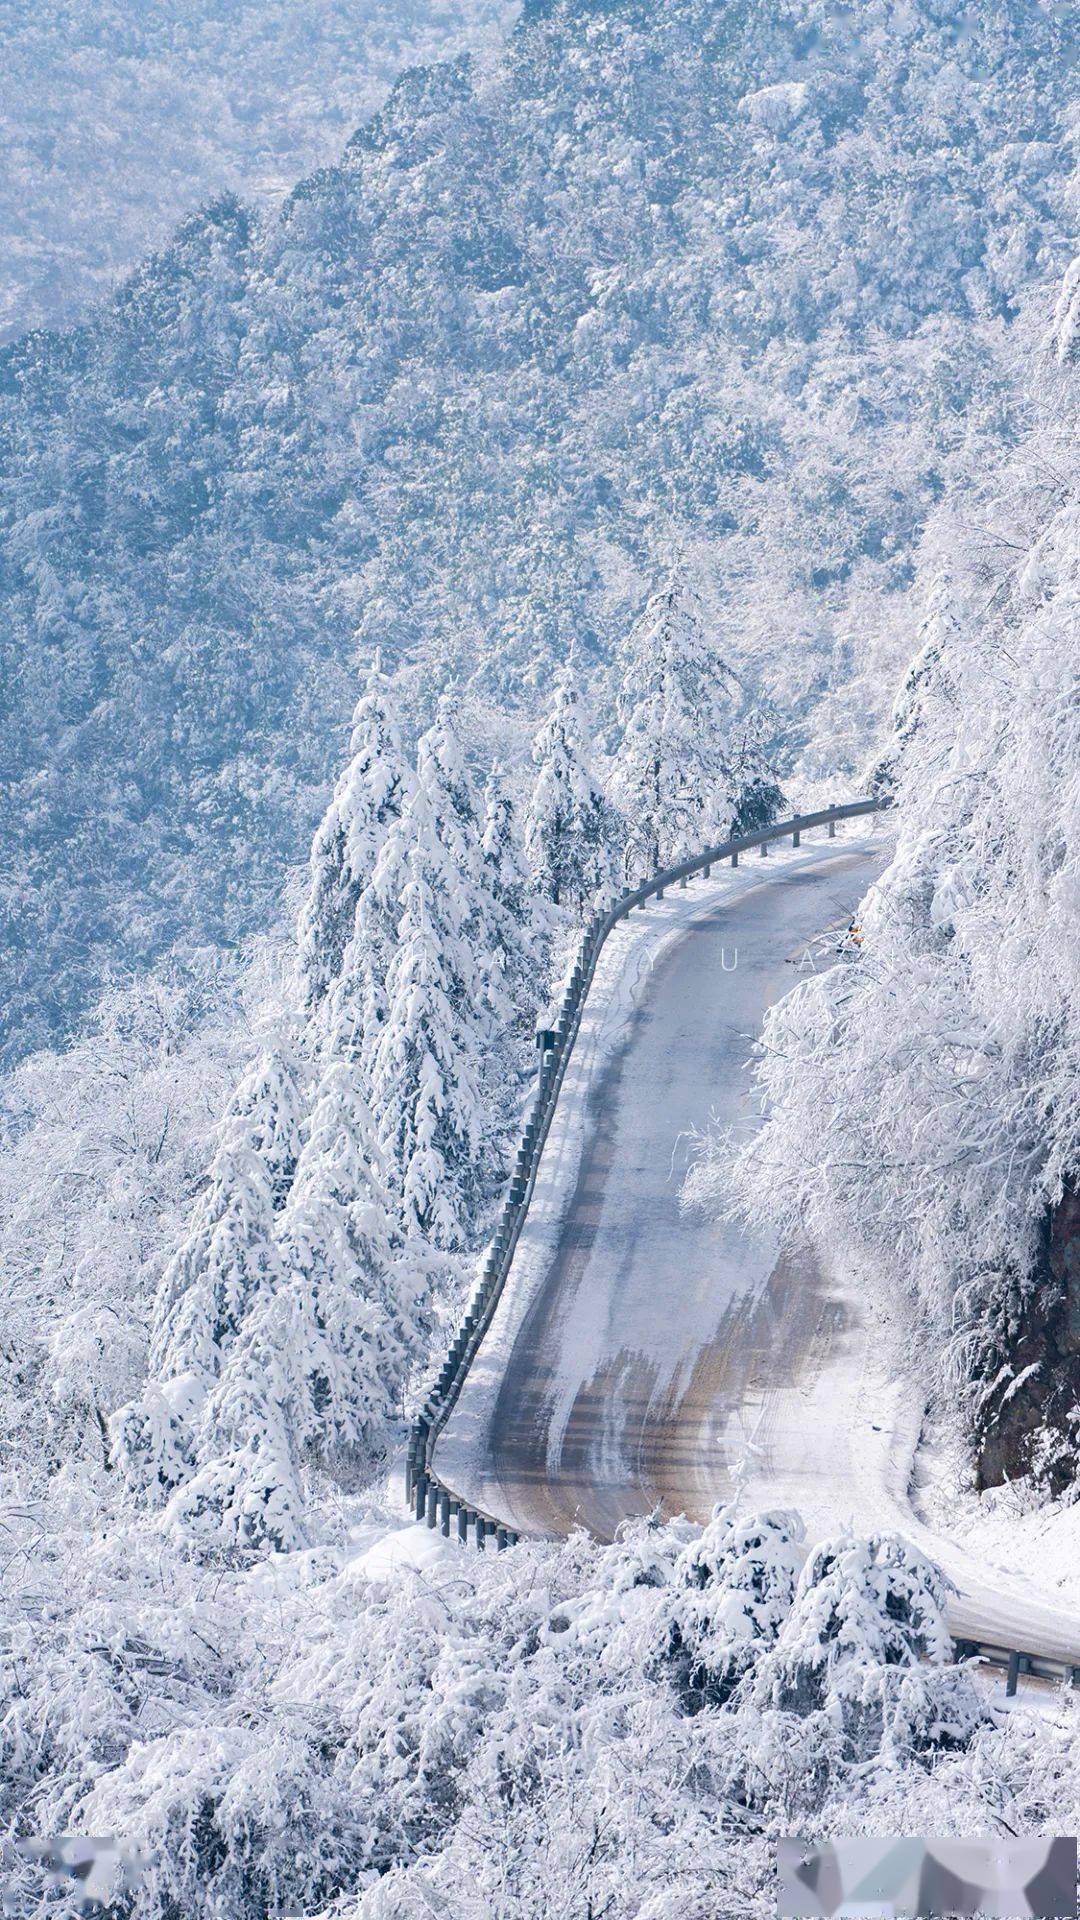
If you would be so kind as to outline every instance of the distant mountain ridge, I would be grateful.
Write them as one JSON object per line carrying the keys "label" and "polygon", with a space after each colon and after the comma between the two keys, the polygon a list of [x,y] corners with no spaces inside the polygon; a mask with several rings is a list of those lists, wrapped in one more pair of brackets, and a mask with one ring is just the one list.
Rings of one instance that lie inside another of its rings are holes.
{"label": "distant mountain ridge", "polygon": [[742,677],[787,715],[791,753],[826,738],[857,764],[913,628],[902,608],[922,517],[946,487],[980,480],[1018,431],[1012,360],[1027,298],[1065,264],[1064,193],[1071,167],[1063,77],[1071,57],[1063,22],[1018,0],[969,12],[940,0],[873,0],[860,5],[535,0],[500,58],[409,72],[375,120],[263,221],[226,198],[194,218],[102,308],[69,334],[30,334],[0,355],[0,562],[3,764],[11,795],[2,990],[13,1051],[61,1033],[112,969],[144,965],[171,943],[230,942],[256,926],[313,826],[354,695],[355,634],[406,668],[418,724],[443,678],[464,678],[476,709],[532,707],[554,661],[579,639],[598,676],[675,544],[687,552]]}

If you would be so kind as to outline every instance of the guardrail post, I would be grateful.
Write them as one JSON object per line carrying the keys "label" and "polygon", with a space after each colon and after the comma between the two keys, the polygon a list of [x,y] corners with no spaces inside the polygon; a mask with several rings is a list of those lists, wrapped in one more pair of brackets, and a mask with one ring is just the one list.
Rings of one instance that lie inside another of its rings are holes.
{"label": "guardrail post", "polygon": [[800,838],[800,832],[797,827],[793,830],[792,839],[793,847],[797,848],[801,845]]}
{"label": "guardrail post", "polygon": [[448,1538],[450,1534],[451,1502],[448,1492],[444,1489],[441,1493],[439,1500],[439,1520],[440,1530],[444,1537]]}
{"label": "guardrail post", "polygon": [[429,1484],[427,1491],[426,1524],[430,1529],[434,1529],[436,1525],[437,1515],[438,1489],[434,1484]]}
{"label": "guardrail post", "polygon": [[508,1537],[506,1527],[499,1526],[496,1530],[496,1543],[498,1551],[505,1550],[508,1544]]}
{"label": "guardrail post", "polygon": [[832,839],[835,838],[836,824],[834,820],[830,820],[828,823],[828,838]]}
{"label": "guardrail post", "polygon": [[707,879],[710,877],[711,871],[711,863],[704,865],[703,872],[703,877]]}
{"label": "guardrail post", "polygon": [[1020,1668],[1020,1661],[1021,1657],[1018,1651],[1012,1651],[1009,1655],[1006,1684],[1006,1697],[1012,1697],[1016,1695]]}
{"label": "guardrail post", "polygon": [[425,1518],[427,1494],[427,1481],[426,1476],[422,1471],[417,1478],[414,1491],[414,1510],[416,1522],[420,1522]]}
{"label": "guardrail post", "polygon": [[468,1534],[468,1510],[464,1504],[460,1504],[457,1513],[457,1538],[462,1544],[467,1544]]}
{"label": "guardrail post", "polygon": [[730,864],[732,868],[736,868],[739,863],[739,855],[737,850],[730,855]]}
{"label": "guardrail post", "polygon": [[483,1550],[487,1523],[481,1515],[477,1514],[475,1520],[475,1545],[478,1550]]}
{"label": "guardrail post", "polygon": [[763,840],[760,845],[760,857],[764,858],[767,857],[768,851],[768,843]]}

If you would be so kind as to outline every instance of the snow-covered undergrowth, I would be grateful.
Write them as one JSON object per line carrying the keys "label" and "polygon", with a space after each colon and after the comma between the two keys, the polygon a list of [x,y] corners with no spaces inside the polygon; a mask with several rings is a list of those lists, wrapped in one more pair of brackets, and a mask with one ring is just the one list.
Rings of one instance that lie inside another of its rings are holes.
{"label": "snow-covered undergrowth", "polygon": [[[34,1580],[26,1579],[26,1522],[6,1521],[14,1608],[0,1668],[0,1817],[43,1830],[109,1833],[142,1852],[146,1872],[134,1911],[144,1920],[293,1913],[381,1920],[606,1914],[612,1920],[772,1913],[772,1836],[780,1831],[1058,1832],[1076,1820],[1075,1715],[1064,1703],[1036,1721],[1020,1710],[1000,1723],[967,1673],[942,1663],[941,1585],[930,1567],[895,1540],[842,1538],[814,1554],[798,1576],[797,1519],[725,1510],[706,1529],[640,1524],[606,1549],[578,1534],[562,1546],[523,1545],[501,1556],[468,1555],[449,1545],[371,1578],[372,1546],[281,1558],[250,1574],[204,1574],[168,1557],[143,1529],[95,1540],[74,1566],[62,1533],[36,1546]],[[15,1871],[14,1913],[34,1912],[39,1870],[0,1856]]]}
{"label": "snow-covered undergrowth", "polygon": [[[801,983],[767,1017],[756,1072],[766,1123],[740,1164],[744,1205],[796,1236],[806,1232],[860,1249],[907,1297],[934,1387],[955,1395],[975,1424],[1026,1390],[1045,1410],[1046,1428],[1029,1436],[1031,1468],[1075,1479],[1076,1409],[1053,1404],[1050,1354],[1035,1342],[1014,1365],[1014,1352],[1033,1309],[1051,1318],[1070,1285],[1067,1245],[1052,1276],[1046,1266],[1046,1230],[1080,1173],[1080,480],[1076,458],[1074,366],[1065,347],[1059,372],[1046,354],[1039,368],[1049,424],[1020,452],[1007,494],[985,502],[980,526],[964,528],[949,511],[927,532],[927,609],[922,645],[898,703],[895,743],[879,776],[896,784],[896,858],[859,907],[860,933],[842,963]],[[691,1183],[697,1196],[721,1195],[728,1171],[721,1154],[705,1156]],[[1057,339],[1066,339],[1075,275],[1058,311]]]}

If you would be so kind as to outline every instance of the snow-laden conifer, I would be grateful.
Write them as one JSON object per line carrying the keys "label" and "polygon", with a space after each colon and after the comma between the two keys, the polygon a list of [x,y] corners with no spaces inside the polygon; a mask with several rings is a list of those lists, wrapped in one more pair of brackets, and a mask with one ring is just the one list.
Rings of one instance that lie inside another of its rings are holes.
{"label": "snow-laden conifer", "polygon": [[303,1469],[309,1463],[349,1474],[369,1472],[387,1449],[400,1414],[405,1380],[424,1352],[428,1329],[415,1265],[395,1255],[387,1229],[391,1212],[372,1124],[354,1067],[335,1061],[325,1069],[275,1244],[275,1284],[263,1291],[227,1356],[197,1421],[195,1470],[170,1503],[168,1522],[204,1548],[293,1548],[305,1538]]}
{"label": "snow-laden conifer", "polygon": [[[358,898],[352,934],[346,944],[337,977],[328,994],[320,1018],[320,1049],[327,1058],[346,1058],[359,1065],[365,1088],[371,1090],[375,1059],[389,1011],[387,977],[398,947],[400,923],[416,833],[413,805],[417,777],[410,771],[403,810],[387,829],[368,881]],[[469,926],[476,958],[475,994],[483,993],[493,1012],[502,1017],[510,1012],[497,964],[487,968],[481,961],[495,949],[481,847],[481,829],[476,793],[457,732],[453,696],[443,696],[436,721],[421,740],[418,751],[420,773],[435,804],[445,845],[460,874],[454,890],[469,901]]]}
{"label": "snow-laden conifer", "polygon": [[869,792],[891,791],[895,785],[899,764],[922,725],[928,702],[948,698],[950,670],[949,659],[962,630],[957,610],[957,588],[947,571],[939,570],[928,584],[924,615],[918,632],[918,648],[902,680],[893,708],[891,736],[885,752],[869,774]]}
{"label": "snow-laden conifer", "polygon": [[533,743],[532,758],[536,771],[526,816],[525,845],[537,886],[547,899],[582,918],[600,891],[611,884],[615,870],[619,830],[617,818],[591,768],[580,717],[576,665],[572,656],[557,676],[550,707]]}
{"label": "snow-laden conifer", "polygon": [[648,602],[625,644],[620,661],[619,709],[625,729],[614,767],[613,792],[626,821],[626,865],[628,878],[638,880],[727,835],[738,799],[732,724],[738,685],[709,634],[704,612],[695,589],[676,572]]}
{"label": "snow-laden conifer", "polygon": [[292,1065],[283,1053],[275,1051],[262,1054],[241,1081],[220,1126],[218,1144],[186,1238],[164,1273],[156,1304],[150,1356],[152,1369],[163,1378],[192,1370],[209,1379],[217,1375],[221,1353],[237,1333],[272,1261],[274,1217],[285,1198],[300,1149],[300,1099]]}
{"label": "snow-laden conifer", "polygon": [[114,1452],[132,1483],[144,1492],[157,1493],[173,1487],[188,1469],[196,1446],[191,1429],[233,1343],[238,1338],[257,1301],[275,1293],[279,1279],[274,1223],[298,1157],[300,1137],[299,1099],[291,1067],[284,1054],[268,1053],[259,1058],[241,1082],[220,1125],[218,1144],[185,1239],[167,1266],[158,1291],[150,1347],[151,1378],[141,1399],[118,1410],[110,1424]]}
{"label": "snow-laden conifer", "polygon": [[409,812],[415,839],[408,856],[397,948],[387,978],[388,1013],[373,1063],[372,1088],[375,1113],[407,1229],[419,1229],[438,1248],[453,1249],[465,1244],[482,1184],[482,1161],[486,1130],[478,1076],[480,1053],[490,1026],[483,1012],[483,978],[472,942],[473,909],[454,850],[459,835],[438,812],[424,777]]}
{"label": "snow-laden conifer", "polygon": [[[821,1713],[855,1758],[878,1751],[886,1740],[919,1745],[954,1745],[969,1737],[980,1711],[969,1681],[953,1669],[953,1644],[945,1618],[949,1584],[933,1564],[901,1536],[882,1532],[863,1539],[847,1532],[815,1548],[806,1562],[792,1606],[772,1651],[760,1662],[752,1687],[753,1706],[806,1716]],[[947,1669],[939,1676],[923,1669]]]}
{"label": "snow-laden conifer", "polygon": [[375,1459],[384,1447],[389,1423],[399,1414],[404,1381],[423,1349],[425,1327],[421,1298],[408,1262],[396,1258],[391,1229],[393,1210],[375,1129],[355,1068],[336,1062],[324,1074],[287,1208],[281,1218],[278,1240],[285,1279],[286,1312],[271,1311],[276,1347],[286,1381],[293,1441],[319,1459]]}
{"label": "snow-laden conifer", "polygon": [[548,931],[536,885],[527,863],[513,798],[501,768],[496,766],[488,777],[484,792],[483,851],[492,903],[491,921],[495,948],[494,959],[500,970],[517,1016],[531,1017],[543,993]]}
{"label": "snow-laden conifer", "polygon": [[348,761],[337,780],[331,801],[316,832],[311,850],[309,892],[298,924],[298,959],[308,1006],[316,1007],[340,972],[346,946],[352,936],[357,903],[372,874],[389,827],[399,817],[411,786],[411,775],[391,708],[387,679],[382,670],[380,653],[376,651],[364,691],[354,711]]}

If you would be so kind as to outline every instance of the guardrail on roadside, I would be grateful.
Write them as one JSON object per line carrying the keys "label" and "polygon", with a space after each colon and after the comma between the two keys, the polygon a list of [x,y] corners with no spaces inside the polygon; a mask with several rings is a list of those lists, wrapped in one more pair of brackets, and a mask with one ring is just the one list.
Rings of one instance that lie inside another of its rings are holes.
{"label": "guardrail on roadside", "polygon": [[[872,798],[790,818],[755,833],[731,838],[655,875],[645,884],[620,896],[606,912],[595,914],[587,925],[565,987],[555,1027],[537,1037],[543,1042],[536,1084],[498,1224],[464,1320],[414,1424],[406,1453],[406,1497],[412,1504],[416,1520],[467,1543],[470,1536],[482,1551],[491,1539],[499,1550],[517,1542],[518,1534],[513,1528],[453,1493],[433,1470],[434,1446],[451,1413],[501,1297],[533,1191],[543,1149],[580,1022],[581,1013],[604,941],[617,923],[638,907],[725,860],[737,867],[741,855],[757,848],[764,857],[771,842],[789,838],[798,847],[803,833],[823,825],[832,839],[838,822],[880,811],[890,804],[887,798]],[[975,1658],[1006,1671],[1006,1696],[1015,1695],[1020,1674],[1043,1679],[1062,1679],[1080,1687],[1080,1664],[959,1637],[953,1642],[957,1660]]]}
{"label": "guardrail on roadside", "polygon": [[608,910],[595,914],[586,927],[564,990],[555,1028],[543,1033],[537,1080],[496,1231],[461,1327],[414,1424],[406,1453],[406,1496],[413,1505],[416,1519],[467,1542],[470,1536],[481,1550],[490,1537],[500,1549],[517,1540],[515,1530],[452,1493],[433,1470],[432,1454],[498,1304],[529,1205],[543,1149],[600,951],[611,929],[637,907],[724,861],[736,867],[741,855],[756,849],[765,857],[771,842],[790,838],[797,847],[804,832],[823,826],[833,838],[837,822],[879,811],[888,801],[868,798],[786,820],[755,832],[729,839],[660,872],[643,885],[620,896]]}

